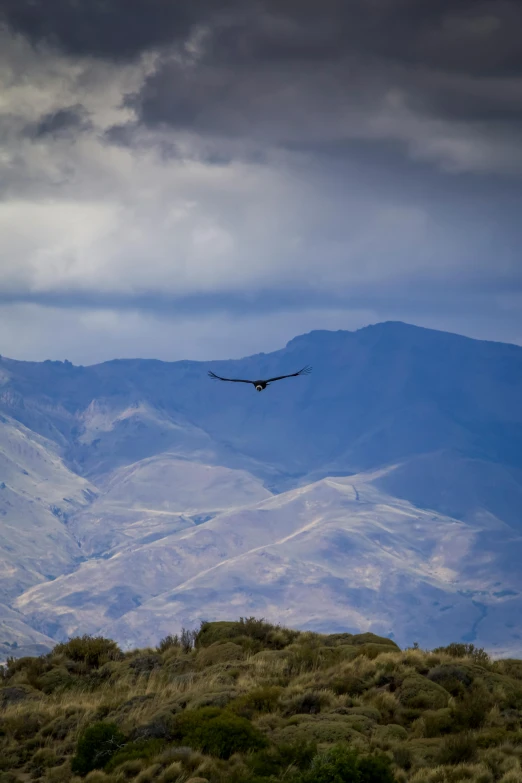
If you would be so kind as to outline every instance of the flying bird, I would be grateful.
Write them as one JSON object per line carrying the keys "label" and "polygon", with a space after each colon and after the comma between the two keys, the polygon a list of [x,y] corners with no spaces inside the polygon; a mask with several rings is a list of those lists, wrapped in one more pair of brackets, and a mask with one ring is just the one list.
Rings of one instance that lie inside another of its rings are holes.
{"label": "flying bird", "polygon": [[291,374],[274,377],[266,380],[256,380],[234,379],[220,377],[211,371],[207,373],[212,379],[224,381],[246,383],[253,384],[258,392],[262,391],[270,384],[274,382],[285,378],[294,377],[301,375],[306,375],[310,373],[312,368],[309,365],[296,372]]}

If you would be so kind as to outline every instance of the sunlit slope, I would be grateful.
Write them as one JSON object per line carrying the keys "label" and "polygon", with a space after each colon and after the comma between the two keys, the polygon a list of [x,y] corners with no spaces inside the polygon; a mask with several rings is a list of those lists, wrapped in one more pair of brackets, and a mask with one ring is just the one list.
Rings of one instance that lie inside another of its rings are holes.
{"label": "sunlit slope", "polygon": [[[507,627],[520,615],[521,579],[514,535],[510,531],[490,536],[476,527],[420,509],[386,495],[372,485],[375,475],[328,479],[274,497],[245,509],[221,514],[205,524],[120,553],[108,559],[83,564],[77,572],[27,591],[15,604],[29,622],[44,633],[51,622],[61,638],[80,631],[109,633],[124,645],[155,644],[161,636],[209,617],[219,619],[249,615],[282,616],[285,622],[317,629],[360,629],[382,634],[394,633],[397,642],[416,641],[429,645],[434,638],[469,638],[494,647],[501,637],[506,649],[520,648],[515,629]],[[492,626],[487,619],[494,609],[504,617],[503,627]]]}
{"label": "sunlit slope", "polygon": [[166,536],[176,531],[201,522],[227,509],[241,507],[269,498],[271,494],[260,481],[246,471],[238,470],[179,459],[174,455],[165,453],[116,470],[107,478],[103,492],[87,510],[75,516],[71,524],[84,552],[90,554],[106,553],[124,545],[135,545]]}
{"label": "sunlit slope", "polygon": [[81,550],[67,527],[68,518],[82,508],[87,506],[95,495],[95,489],[89,482],[66,467],[53,442],[38,435],[12,419],[2,416],[0,423],[0,522],[1,526],[0,547],[0,573],[3,601],[31,585],[46,579],[53,578],[71,569],[82,557]]}

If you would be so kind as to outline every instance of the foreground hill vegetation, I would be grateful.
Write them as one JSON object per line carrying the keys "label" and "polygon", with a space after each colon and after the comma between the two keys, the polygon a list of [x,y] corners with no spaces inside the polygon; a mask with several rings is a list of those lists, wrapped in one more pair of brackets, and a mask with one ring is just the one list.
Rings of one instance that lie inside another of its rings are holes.
{"label": "foreground hill vegetation", "polygon": [[479,783],[522,783],[522,660],[491,660],[485,652],[470,645],[456,644],[430,651],[413,648],[401,651],[392,640],[368,634],[322,634],[295,631],[250,618],[234,622],[203,623],[198,631],[164,638],[158,647],[123,653],[113,641],[99,637],[78,637],[58,645],[45,657],[9,659],[0,680],[0,783],[45,782],[136,783],[267,783],[274,780],[295,783],[457,783],[464,780]]}

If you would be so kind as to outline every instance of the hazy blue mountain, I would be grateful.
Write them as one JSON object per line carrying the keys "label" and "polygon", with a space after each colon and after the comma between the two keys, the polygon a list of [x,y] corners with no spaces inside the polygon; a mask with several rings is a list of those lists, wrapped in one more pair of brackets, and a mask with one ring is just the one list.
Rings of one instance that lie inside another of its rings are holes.
{"label": "hazy blue mountain", "polygon": [[[206,363],[185,361],[170,363],[147,360],[119,360],[85,368],[57,362],[31,363],[2,360],[3,382],[0,406],[25,425],[64,446],[66,460],[83,476],[102,476],[117,467],[169,450],[189,455],[204,454],[213,462],[235,468],[245,467],[276,490],[327,475],[353,473],[399,462],[406,463],[399,475],[414,474],[413,502],[424,503],[417,475],[423,466],[452,493],[454,471],[445,469],[446,458],[416,464],[419,455],[446,453],[453,463],[466,460],[466,487],[473,483],[475,472],[481,482],[489,469],[494,471],[496,487],[501,482],[510,485],[511,509],[516,505],[521,483],[522,457],[522,347],[485,342],[397,323],[385,323],[352,332],[318,331],[292,339],[283,350],[238,360]],[[206,375],[208,369],[234,377],[265,377],[298,369],[309,362],[314,368],[311,376],[285,380],[259,394],[250,386],[212,381]],[[506,514],[516,526],[518,517],[505,508],[504,492],[492,492],[487,502],[492,514]],[[429,485],[425,494],[431,506],[442,499]],[[408,481],[401,479],[400,494],[409,498]]]}
{"label": "hazy blue mountain", "polygon": [[392,636],[402,647],[416,640],[429,647],[459,639],[482,645],[499,654],[518,654],[522,649],[519,622],[522,606],[521,541],[509,528],[493,534],[476,526],[412,507],[410,503],[392,498],[375,487],[376,474],[361,474],[344,478],[325,479],[216,516],[204,524],[163,530],[160,537],[113,548],[107,558],[92,558],[70,573],[26,590],[13,605],[37,631],[60,639],[83,632],[107,634],[128,648],[153,645],[174,629],[197,626],[201,620],[255,615],[320,631],[354,628]]}
{"label": "hazy blue mountain", "polygon": [[[228,512],[262,506],[264,499],[330,477],[376,472],[372,485],[393,505],[393,497],[433,513],[434,527],[444,517],[470,524],[474,531],[474,558],[495,544],[505,559],[480,576],[494,586],[502,569],[522,555],[522,347],[482,341],[392,322],[349,332],[316,331],[294,338],[281,351],[220,362],[118,360],[81,368],[66,362],[29,363],[2,358],[0,365],[0,426],[4,431],[0,468],[7,464],[2,512],[4,580],[0,600],[27,621],[24,606],[38,621],[37,628],[50,637],[76,625],[74,614],[84,590],[82,578],[96,558],[97,579],[106,580],[103,562],[122,555],[141,563],[153,541],[169,541]],[[105,597],[117,619],[169,590],[168,570],[159,581],[152,578],[137,598],[127,601],[128,585],[107,578]],[[209,380],[208,369],[229,377],[260,378],[296,371],[306,364],[313,365],[312,375],[283,380],[259,394],[250,386]],[[74,580],[79,579],[67,621],[42,621],[42,612],[52,612],[51,580],[58,576],[55,594],[69,600],[59,586],[62,579]],[[21,556],[20,520],[30,519],[37,536],[36,548],[47,554],[43,571]],[[197,561],[204,547],[199,546],[185,574],[196,578],[208,556]],[[502,608],[507,628],[516,614],[516,603],[505,601]],[[289,615],[306,624],[302,606]],[[98,608],[90,616],[91,629],[101,620]],[[162,619],[168,624],[169,608],[162,602]],[[183,616],[178,597],[172,618]],[[516,580],[504,589],[516,597]],[[413,581],[403,580],[403,592],[412,589]],[[218,555],[227,562],[232,554],[225,550]],[[28,444],[24,453],[15,452],[21,442]],[[414,611],[408,628],[416,627]],[[247,540],[241,557],[250,551]]]}

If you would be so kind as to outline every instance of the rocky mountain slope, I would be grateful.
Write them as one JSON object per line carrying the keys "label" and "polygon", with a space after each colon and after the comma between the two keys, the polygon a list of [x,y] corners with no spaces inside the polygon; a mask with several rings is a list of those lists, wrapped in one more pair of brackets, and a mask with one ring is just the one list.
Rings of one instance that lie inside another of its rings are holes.
{"label": "rocky mountain slope", "polygon": [[[71,632],[104,630],[123,644],[153,643],[157,634],[197,620],[254,613],[321,630],[386,630],[393,627],[401,644],[416,641],[468,639],[498,650],[522,650],[518,630],[520,583],[517,566],[522,552],[522,348],[478,341],[391,322],[352,332],[315,332],[293,339],[283,350],[227,362],[114,361],[91,367],[76,367],[67,362],[25,363],[2,358],[0,366],[0,446],[1,602],[12,615],[0,615],[0,642],[13,640],[5,623],[27,624],[44,638],[62,639]],[[296,369],[312,363],[313,375],[281,381],[260,394],[247,385],[212,382],[206,374],[209,368],[229,377],[267,377]]]}

